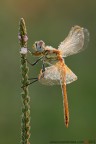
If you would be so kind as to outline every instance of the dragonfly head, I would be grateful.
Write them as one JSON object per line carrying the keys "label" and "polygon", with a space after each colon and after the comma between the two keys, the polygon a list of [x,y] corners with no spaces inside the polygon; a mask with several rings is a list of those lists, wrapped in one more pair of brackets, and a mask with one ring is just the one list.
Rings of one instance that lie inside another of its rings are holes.
{"label": "dragonfly head", "polygon": [[45,49],[45,44],[41,39],[40,41],[36,41],[33,45],[32,47],[35,52],[37,52],[42,53]]}

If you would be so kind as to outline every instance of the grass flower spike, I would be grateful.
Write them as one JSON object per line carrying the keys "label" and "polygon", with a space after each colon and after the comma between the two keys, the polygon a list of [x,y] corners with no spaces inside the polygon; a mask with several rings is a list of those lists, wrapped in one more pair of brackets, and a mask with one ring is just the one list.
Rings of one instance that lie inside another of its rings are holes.
{"label": "grass flower spike", "polygon": [[22,96],[22,113],[21,128],[21,143],[24,144],[30,144],[29,140],[30,138],[30,100],[28,88],[28,73],[29,69],[28,68],[26,59],[27,55],[27,40],[28,40],[26,27],[25,22],[23,18],[21,18],[19,24],[19,30],[18,37],[21,49],[20,48],[21,62],[21,71],[22,77],[21,81],[22,85],[22,94],[21,92]]}

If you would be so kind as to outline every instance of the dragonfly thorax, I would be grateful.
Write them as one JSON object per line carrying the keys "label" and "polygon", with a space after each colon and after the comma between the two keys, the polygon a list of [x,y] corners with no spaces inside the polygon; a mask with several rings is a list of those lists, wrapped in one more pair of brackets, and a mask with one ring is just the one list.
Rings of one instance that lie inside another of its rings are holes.
{"label": "dragonfly thorax", "polygon": [[47,63],[54,64],[60,60],[61,57],[62,59],[62,57],[59,50],[56,49],[51,47],[52,46],[46,46],[45,49],[43,60],[46,64]]}

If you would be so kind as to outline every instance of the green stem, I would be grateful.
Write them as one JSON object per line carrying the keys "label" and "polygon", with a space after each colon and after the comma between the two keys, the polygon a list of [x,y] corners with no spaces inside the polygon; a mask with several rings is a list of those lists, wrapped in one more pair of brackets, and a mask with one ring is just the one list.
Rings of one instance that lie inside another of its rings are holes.
{"label": "green stem", "polygon": [[[28,85],[27,87],[28,81],[28,73],[29,69],[28,68],[26,59],[27,55],[27,53],[21,53],[21,68],[22,80],[21,79],[22,86],[22,113],[21,128],[21,140],[22,138],[21,143],[24,144],[30,144],[29,140],[30,138],[30,99],[28,89]],[[26,28],[25,22],[23,18],[20,19],[19,28],[19,32],[18,36],[21,48],[22,50],[22,48],[25,49],[27,48],[27,40],[28,40]]]}

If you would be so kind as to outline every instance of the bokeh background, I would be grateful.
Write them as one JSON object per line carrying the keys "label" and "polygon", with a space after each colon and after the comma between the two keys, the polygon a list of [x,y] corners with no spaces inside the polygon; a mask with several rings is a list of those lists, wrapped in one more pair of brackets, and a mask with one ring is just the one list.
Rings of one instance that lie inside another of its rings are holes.
{"label": "bokeh background", "polygon": [[[48,144],[54,141],[68,141],[84,141],[85,143],[89,143],[88,140],[95,140],[96,136],[96,0],[1,0],[0,3],[0,144],[19,144],[21,139],[21,127],[20,129],[21,121],[21,87],[20,80],[21,76],[20,71],[20,56],[19,51],[20,47],[18,43],[18,37],[17,39],[18,29],[18,24],[21,17],[23,17],[26,22],[29,40],[28,41],[28,48],[32,49],[31,48],[34,41],[39,40],[44,40],[46,44],[51,45],[56,48],[59,44],[67,35],[71,27],[75,25],[79,25],[85,27],[89,30],[90,34],[90,41],[86,50],[79,54],[66,58],[66,63],[78,77],[77,81],[67,86],[68,99],[69,101],[70,119],[69,128],[67,129],[64,124],[63,118],[63,114],[62,95],[60,86],[56,86],[50,87],[42,85],[38,82],[33,84],[29,88],[31,100],[30,104],[31,106],[31,139],[30,137],[31,144]],[[41,62],[35,66],[30,68],[29,77],[37,76],[41,67]],[[33,62],[35,58],[29,56],[30,61]]]}

